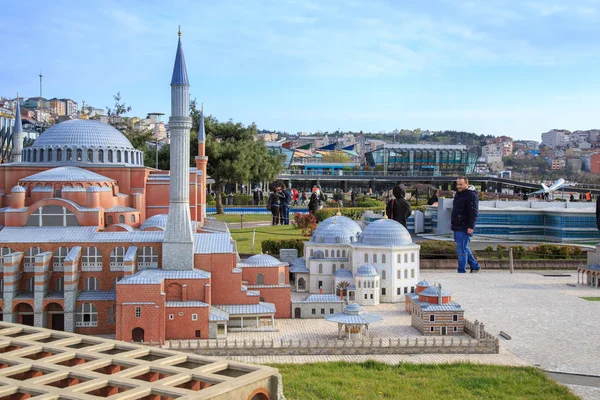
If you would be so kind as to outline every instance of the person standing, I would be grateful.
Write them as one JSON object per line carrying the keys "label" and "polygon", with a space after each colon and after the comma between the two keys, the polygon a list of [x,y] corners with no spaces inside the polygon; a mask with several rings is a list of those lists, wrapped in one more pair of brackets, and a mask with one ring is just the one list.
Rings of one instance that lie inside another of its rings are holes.
{"label": "person standing", "polygon": [[468,185],[468,179],[464,176],[459,176],[457,180],[457,191],[454,197],[451,218],[451,228],[454,233],[454,237],[458,259],[458,273],[466,273],[466,265],[469,265],[471,274],[480,271],[480,266],[474,257],[469,247],[469,243],[474,231],[478,216],[478,211],[479,201],[477,193],[474,187]]}
{"label": "person standing", "polygon": [[289,213],[291,201],[291,194],[289,190],[284,186],[286,185],[282,185],[278,188],[280,188],[280,193],[284,196],[280,198],[280,221],[281,225],[289,225]]}
{"label": "person standing", "polygon": [[438,202],[438,191],[436,188],[433,192],[432,196],[429,198],[427,204],[429,205],[433,205]]}
{"label": "person standing", "polygon": [[392,188],[392,193],[394,197],[387,203],[386,210],[386,214],[389,219],[392,219],[398,222],[408,229],[407,226],[407,220],[410,216],[412,212],[411,207],[409,203],[405,198],[405,189],[403,185],[398,185]]}
{"label": "person standing", "polygon": [[257,187],[256,186],[253,192],[253,202],[254,206],[258,206],[259,204],[260,197],[259,194],[259,188]]}
{"label": "person standing", "polygon": [[279,195],[280,191],[281,190],[279,186],[274,186],[268,197],[267,202],[268,208],[272,214],[272,225],[278,225],[280,222],[280,200],[282,196]]}
{"label": "person standing", "polygon": [[319,189],[315,187],[311,195],[308,205],[309,211],[311,214],[315,214],[321,207],[321,200],[320,191]]}
{"label": "person standing", "polygon": [[293,188],[292,193],[293,206],[298,206],[299,194],[297,189],[295,188]]}
{"label": "person standing", "polygon": [[307,199],[306,192],[304,191],[302,191],[301,196],[301,205],[303,206],[307,205]]}
{"label": "person standing", "polygon": [[351,190],[351,196],[350,194],[351,202],[351,206],[354,207],[355,207],[356,196],[356,192],[355,190]]}

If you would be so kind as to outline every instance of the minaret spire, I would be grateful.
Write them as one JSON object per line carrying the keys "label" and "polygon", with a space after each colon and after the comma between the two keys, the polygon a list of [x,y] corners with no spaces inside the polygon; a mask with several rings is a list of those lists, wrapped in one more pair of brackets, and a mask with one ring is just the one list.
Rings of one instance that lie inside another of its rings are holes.
{"label": "minaret spire", "polygon": [[13,162],[22,162],[23,135],[22,121],[21,116],[20,105],[20,101],[17,93],[16,103],[15,118],[15,123],[13,129],[12,135],[13,145]]}
{"label": "minaret spire", "polygon": [[189,182],[190,130],[192,126],[192,121],[189,115],[189,83],[181,41],[181,33],[179,29],[178,33],[179,37],[171,84],[171,115],[169,119],[169,125],[171,134],[170,153],[170,200],[167,224],[163,238],[162,269],[178,270],[194,269],[193,238],[189,200]]}
{"label": "minaret spire", "polygon": [[203,112],[204,108],[203,103],[202,104],[200,116],[198,132],[198,142],[205,142],[206,137],[205,132],[204,116]]}

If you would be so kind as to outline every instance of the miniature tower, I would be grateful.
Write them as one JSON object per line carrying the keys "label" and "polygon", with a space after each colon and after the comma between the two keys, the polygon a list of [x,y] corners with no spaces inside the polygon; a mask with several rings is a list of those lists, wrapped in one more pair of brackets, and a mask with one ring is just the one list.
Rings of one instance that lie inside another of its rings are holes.
{"label": "miniature tower", "polygon": [[17,95],[16,104],[15,119],[15,123],[13,129],[12,137],[13,143],[13,152],[12,150],[13,158],[13,162],[22,162],[23,136],[22,119],[21,121],[20,103]]}
{"label": "miniature tower", "polygon": [[181,31],[178,31],[179,38],[171,85],[171,114],[169,121],[171,135],[170,154],[170,200],[167,224],[165,231],[163,243],[162,264],[163,269],[193,269],[193,235],[191,224],[189,201],[189,167],[191,118],[189,116],[189,83],[181,41]]}
{"label": "miniature tower", "polygon": [[197,215],[197,219],[201,226],[203,225],[206,215],[206,183],[207,165],[208,157],[205,156],[205,141],[206,137],[204,124],[203,105],[202,103],[198,132],[198,156],[195,158],[197,171],[199,171],[200,188],[199,193],[199,199],[198,204],[202,206]]}

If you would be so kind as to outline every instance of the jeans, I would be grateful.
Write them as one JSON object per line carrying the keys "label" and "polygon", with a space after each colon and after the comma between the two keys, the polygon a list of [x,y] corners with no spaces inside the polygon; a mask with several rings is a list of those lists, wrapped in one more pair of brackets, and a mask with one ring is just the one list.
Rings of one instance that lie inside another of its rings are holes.
{"label": "jeans", "polygon": [[289,225],[289,216],[290,206],[285,204],[282,204],[280,208],[280,212],[281,224],[284,225]]}
{"label": "jeans", "polygon": [[462,273],[466,272],[466,266],[468,262],[468,264],[472,270],[476,270],[480,269],[480,265],[478,264],[469,248],[469,244],[471,236],[465,231],[454,231],[454,239],[456,243],[456,250],[458,258],[458,272]]}
{"label": "jeans", "polygon": [[272,225],[278,225],[280,222],[280,207],[277,205],[271,205],[272,221]]}

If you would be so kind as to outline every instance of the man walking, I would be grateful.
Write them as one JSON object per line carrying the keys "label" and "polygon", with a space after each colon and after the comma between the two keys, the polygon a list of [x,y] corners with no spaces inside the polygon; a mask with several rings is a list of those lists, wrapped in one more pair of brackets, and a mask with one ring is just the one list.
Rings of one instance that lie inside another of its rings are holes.
{"label": "man walking", "polygon": [[457,180],[457,191],[454,197],[451,218],[451,228],[454,233],[454,237],[458,259],[458,273],[466,273],[466,266],[468,262],[471,274],[480,271],[480,266],[474,257],[469,247],[470,239],[474,231],[478,215],[478,209],[479,201],[477,193],[473,186],[469,186],[467,177],[459,176]]}

